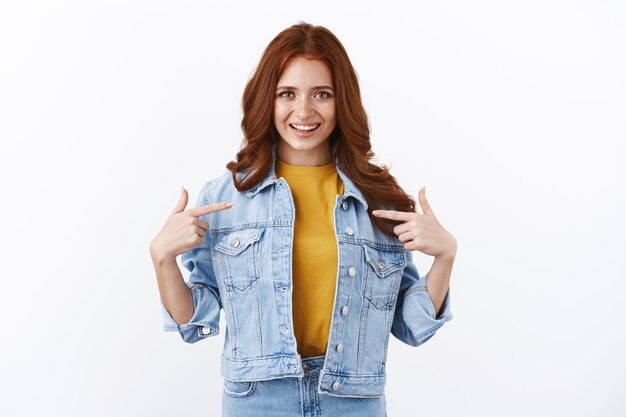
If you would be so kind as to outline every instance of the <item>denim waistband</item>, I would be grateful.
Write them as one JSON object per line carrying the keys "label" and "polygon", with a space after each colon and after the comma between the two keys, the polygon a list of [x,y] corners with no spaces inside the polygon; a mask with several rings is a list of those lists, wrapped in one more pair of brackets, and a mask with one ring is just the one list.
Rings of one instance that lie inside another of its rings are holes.
{"label": "denim waistband", "polygon": [[319,374],[320,371],[324,364],[325,354],[320,356],[302,358],[302,365],[304,372],[305,376],[313,374]]}

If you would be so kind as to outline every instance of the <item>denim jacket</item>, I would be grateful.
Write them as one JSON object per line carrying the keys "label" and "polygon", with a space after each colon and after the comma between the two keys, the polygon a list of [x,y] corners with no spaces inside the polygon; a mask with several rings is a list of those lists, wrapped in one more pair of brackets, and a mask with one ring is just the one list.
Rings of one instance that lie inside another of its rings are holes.
{"label": "denim jacket", "polygon": [[[178,331],[185,342],[192,343],[217,335],[219,331],[220,313],[223,308],[226,320],[224,346],[221,358],[221,375],[238,383],[304,375],[293,332],[292,307],[292,246],[296,211],[291,192],[284,178],[276,178],[273,164],[268,176],[250,190],[241,192],[234,187],[230,170],[206,183],[199,194],[196,207],[214,202],[231,201],[234,207],[199,217],[210,224],[204,243],[181,254],[182,265],[191,272],[186,284],[191,288],[194,304],[194,314],[188,323],[177,325],[161,301],[165,331]],[[420,276],[412,259],[412,254],[397,237],[386,236],[371,222],[366,201],[354,184],[337,166],[337,171],[344,184],[344,194],[335,196],[334,220],[338,257],[338,269],[330,332],[323,367],[319,374],[318,392],[341,397],[377,397],[383,395],[386,381],[385,365],[390,334],[408,345],[417,346],[427,341],[447,321],[452,319],[448,289],[439,317],[435,316],[434,306],[426,287],[427,275]],[[276,149],[274,145],[273,156],[275,163]]]}

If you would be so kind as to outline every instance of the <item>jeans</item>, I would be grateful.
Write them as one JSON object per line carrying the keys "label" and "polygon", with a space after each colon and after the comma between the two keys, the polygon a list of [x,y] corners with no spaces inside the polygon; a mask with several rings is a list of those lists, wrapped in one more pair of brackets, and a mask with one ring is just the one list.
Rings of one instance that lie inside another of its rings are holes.
{"label": "jeans", "polygon": [[224,385],[222,395],[222,417],[318,417],[322,416],[359,417],[387,417],[385,396],[366,398],[340,397],[317,393],[317,387],[319,374],[324,362],[324,355],[302,359],[304,378],[289,377],[259,381],[247,382],[235,382],[224,379]]}

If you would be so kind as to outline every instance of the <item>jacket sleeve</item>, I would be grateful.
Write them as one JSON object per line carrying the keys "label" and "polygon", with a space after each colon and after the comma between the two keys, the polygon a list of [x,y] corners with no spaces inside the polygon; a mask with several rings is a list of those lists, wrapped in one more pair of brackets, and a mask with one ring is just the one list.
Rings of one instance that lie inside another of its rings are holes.
{"label": "jacket sleeve", "polygon": [[[189,250],[181,255],[182,265],[191,273],[186,283],[192,293],[194,305],[194,312],[189,322],[178,325],[174,320],[161,299],[160,301],[163,313],[164,331],[178,331],[185,342],[193,343],[211,336],[216,336],[219,332],[220,311],[222,304],[211,257],[210,244],[210,234],[206,233],[204,243]],[[202,189],[197,200],[196,207],[208,204],[206,193],[210,181]],[[202,220],[207,221],[208,214],[198,217]]]}
{"label": "jacket sleeve", "polygon": [[427,274],[420,277],[416,267],[412,260],[412,251],[406,251],[407,262],[402,278],[392,324],[391,333],[399,340],[411,346],[418,346],[430,339],[443,324],[453,318],[450,308],[450,288],[444,300],[439,317],[435,317],[435,308],[426,287]]}

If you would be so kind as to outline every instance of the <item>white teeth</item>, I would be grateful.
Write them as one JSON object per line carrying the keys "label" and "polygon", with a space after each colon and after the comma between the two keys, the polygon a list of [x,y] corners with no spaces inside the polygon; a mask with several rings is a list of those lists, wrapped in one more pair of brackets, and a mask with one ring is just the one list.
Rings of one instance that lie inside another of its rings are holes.
{"label": "white teeth", "polygon": [[308,131],[312,130],[319,126],[319,124],[311,125],[312,126],[300,125],[296,125],[292,124],[291,126],[292,126],[299,130]]}

